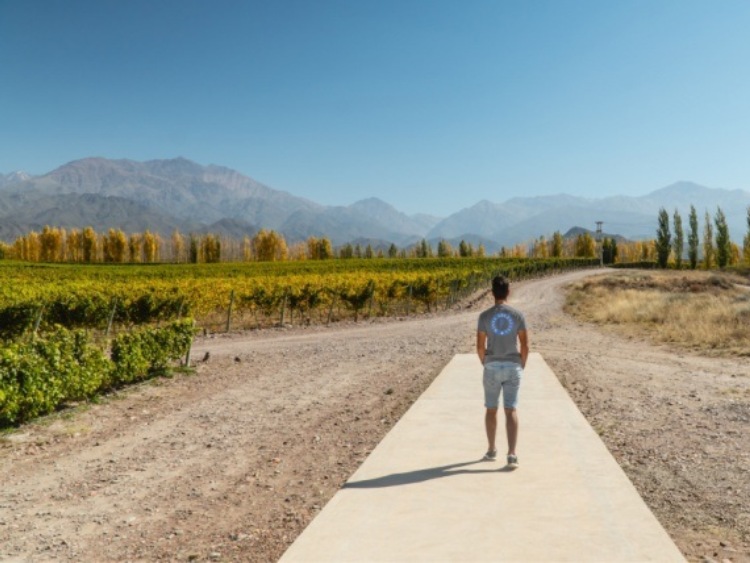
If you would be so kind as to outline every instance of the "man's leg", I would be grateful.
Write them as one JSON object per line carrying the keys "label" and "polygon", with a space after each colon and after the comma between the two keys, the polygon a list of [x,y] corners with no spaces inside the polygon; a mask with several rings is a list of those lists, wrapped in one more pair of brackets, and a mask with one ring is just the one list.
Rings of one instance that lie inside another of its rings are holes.
{"label": "man's leg", "polygon": [[518,430],[519,425],[517,411],[515,408],[505,408],[506,430],[508,445],[508,455],[516,455],[515,451],[517,442]]}
{"label": "man's leg", "polygon": [[493,452],[497,450],[495,444],[496,440],[497,418],[497,408],[486,408],[485,423],[488,442],[488,452]]}

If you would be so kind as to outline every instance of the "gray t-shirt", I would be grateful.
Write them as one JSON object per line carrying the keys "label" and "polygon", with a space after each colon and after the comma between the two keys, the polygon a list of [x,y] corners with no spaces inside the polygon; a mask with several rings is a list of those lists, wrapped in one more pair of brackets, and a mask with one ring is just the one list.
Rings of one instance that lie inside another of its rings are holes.
{"label": "gray t-shirt", "polygon": [[485,363],[493,361],[508,361],[521,364],[521,356],[517,346],[517,332],[526,330],[525,319],[521,312],[505,304],[495,306],[482,312],[479,317],[477,331],[487,334],[487,345],[485,357]]}

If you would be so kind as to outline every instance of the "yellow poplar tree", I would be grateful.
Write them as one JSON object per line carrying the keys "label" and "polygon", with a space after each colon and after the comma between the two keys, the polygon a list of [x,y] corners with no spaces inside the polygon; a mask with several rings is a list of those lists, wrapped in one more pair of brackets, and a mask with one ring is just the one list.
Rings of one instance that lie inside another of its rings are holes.
{"label": "yellow poplar tree", "polygon": [[128,261],[132,263],[136,263],[141,262],[142,250],[142,238],[141,234],[137,233],[132,233],[128,238]]}
{"label": "yellow poplar tree", "polygon": [[298,242],[290,246],[288,250],[288,257],[290,260],[301,261],[308,259],[308,250],[306,242]]}
{"label": "yellow poplar tree", "polygon": [[143,247],[144,261],[147,263],[153,263],[158,261],[159,255],[160,240],[158,235],[152,233],[147,229],[143,234]]}
{"label": "yellow poplar tree", "polygon": [[25,237],[17,237],[14,241],[11,252],[14,258],[18,260],[25,260],[24,253]]}
{"label": "yellow poplar tree", "polygon": [[537,240],[534,241],[533,250],[533,257],[538,258],[548,258],[549,254],[549,246],[547,241],[544,236],[540,236]]}
{"label": "yellow poplar tree", "polygon": [[183,235],[176,228],[171,235],[172,253],[173,261],[177,263],[185,261],[185,239]]}
{"label": "yellow poplar tree", "polygon": [[268,231],[261,229],[253,238],[253,246],[255,250],[255,256],[258,261],[278,261],[287,259],[288,250],[284,237],[272,230]]}
{"label": "yellow poplar tree", "polygon": [[587,232],[577,236],[575,247],[575,257],[595,257],[596,253],[596,248],[594,238]]}
{"label": "yellow poplar tree", "polygon": [[80,262],[82,259],[82,241],[81,232],[77,229],[71,229],[67,235],[65,243],[68,260],[75,262]]}
{"label": "yellow poplar tree", "polygon": [[252,241],[250,237],[246,235],[243,239],[242,244],[242,259],[245,261],[251,261],[253,257]]}
{"label": "yellow poplar tree", "polygon": [[61,261],[63,254],[63,246],[62,233],[59,228],[53,228],[47,225],[42,230],[39,236],[40,246],[40,261],[45,262],[54,262]]}
{"label": "yellow poplar tree", "polygon": [[89,226],[84,229],[82,233],[82,257],[84,263],[94,263],[97,259],[97,235],[93,228]]}
{"label": "yellow poplar tree", "polygon": [[122,230],[110,228],[107,234],[102,236],[102,250],[104,262],[115,263],[124,263],[127,246],[127,238]]}
{"label": "yellow poplar tree", "polygon": [[41,241],[39,233],[32,231],[27,236],[27,248],[26,252],[27,256],[26,260],[33,262],[39,262],[41,257]]}
{"label": "yellow poplar tree", "polygon": [[563,257],[563,238],[560,232],[556,231],[553,235],[552,239],[551,250],[551,256],[557,258]]}
{"label": "yellow poplar tree", "polygon": [[207,234],[203,236],[200,245],[200,252],[203,263],[212,263],[219,262],[221,257],[221,242],[217,235]]}

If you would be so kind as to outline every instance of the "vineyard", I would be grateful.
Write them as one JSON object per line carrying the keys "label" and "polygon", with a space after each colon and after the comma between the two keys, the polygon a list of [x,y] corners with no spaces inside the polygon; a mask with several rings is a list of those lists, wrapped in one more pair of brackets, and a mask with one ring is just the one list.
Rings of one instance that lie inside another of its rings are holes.
{"label": "vineyard", "polygon": [[445,259],[339,260],[238,264],[74,265],[0,262],[0,427],[18,424],[54,410],[67,403],[89,399],[105,391],[162,373],[188,353],[196,329],[208,332],[298,324],[322,324],[373,317],[406,316],[447,309],[480,287],[487,287],[492,276],[500,274],[516,280],[596,265],[592,259],[545,259],[449,258]]}
{"label": "vineyard", "polygon": [[449,258],[445,259],[347,260],[227,264],[121,265],[70,265],[0,262],[0,338],[8,339],[28,331],[57,325],[105,330],[110,326],[131,326],[193,316],[202,330],[213,331],[235,328],[261,328],[280,324],[327,323],[361,317],[407,315],[448,307],[469,292],[486,285],[493,275],[502,274],[514,280],[594,265],[597,261],[589,259],[544,259]]}

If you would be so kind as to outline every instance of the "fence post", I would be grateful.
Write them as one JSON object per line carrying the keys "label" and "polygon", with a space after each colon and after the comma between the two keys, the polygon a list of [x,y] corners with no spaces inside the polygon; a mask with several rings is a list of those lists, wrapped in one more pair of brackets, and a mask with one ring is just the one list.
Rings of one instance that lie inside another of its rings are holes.
{"label": "fence post", "polygon": [[406,313],[407,318],[410,314],[410,308],[412,297],[412,286],[410,285],[409,284],[408,289],[407,308]]}
{"label": "fence post", "polygon": [[288,295],[288,288],[287,288],[284,293],[281,310],[280,319],[280,326],[282,326],[283,328],[284,323],[285,311],[287,303]]}
{"label": "fence post", "polygon": [[194,318],[192,322],[193,332],[193,336],[190,341],[185,360],[185,365],[186,367],[190,367],[191,352],[194,339],[195,335],[194,334],[195,325],[196,323]]}
{"label": "fence post", "polygon": [[337,297],[338,296],[334,294],[330,305],[326,324],[329,325],[331,322],[333,309],[335,305]]}
{"label": "fence post", "polygon": [[230,328],[232,309],[233,311],[233,305],[235,297],[235,292],[233,288],[231,291],[230,297],[230,301],[226,323],[226,328],[225,332],[229,332]]}
{"label": "fence post", "polygon": [[44,310],[44,305],[41,305],[33,328],[32,339],[32,340],[35,339],[38,329],[40,325]]}

